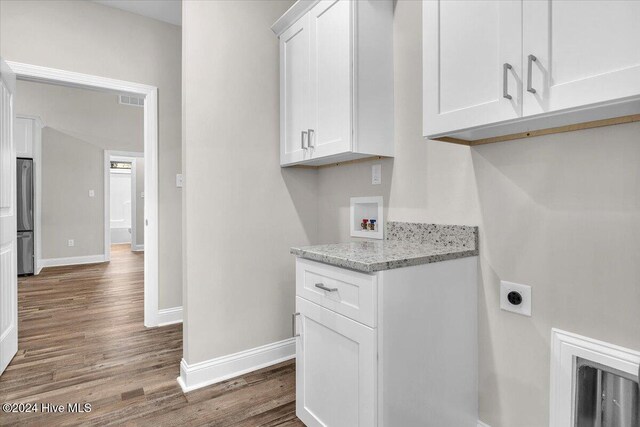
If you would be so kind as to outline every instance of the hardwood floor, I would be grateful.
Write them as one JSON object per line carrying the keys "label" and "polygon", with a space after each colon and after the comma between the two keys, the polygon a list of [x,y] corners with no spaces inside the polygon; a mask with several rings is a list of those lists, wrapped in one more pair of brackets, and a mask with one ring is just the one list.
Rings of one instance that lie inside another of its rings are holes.
{"label": "hardwood floor", "polygon": [[128,245],[113,245],[111,263],[43,269],[40,275],[19,279],[19,351],[0,379],[0,403],[39,403],[60,404],[91,403],[91,411],[86,413],[0,413],[0,425],[33,425],[37,426],[76,425],[235,426],[304,426],[295,416],[295,364],[287,362],[185,394],[181,390],[176,380],[182,355],[182,325],[148,329],[143,326],[143,254],[130,252]]}

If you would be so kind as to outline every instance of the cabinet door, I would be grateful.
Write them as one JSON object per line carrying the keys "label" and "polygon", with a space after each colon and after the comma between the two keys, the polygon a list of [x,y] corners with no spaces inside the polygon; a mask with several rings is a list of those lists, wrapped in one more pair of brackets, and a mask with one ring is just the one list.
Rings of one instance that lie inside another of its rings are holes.
{"label": "cabinet door", "polygon": [[280,36],[280,95],[281,103],[280,110],[281,160],[281,165],[299,162],[309,158],[308,141],[306,134],[309,127],[308,112],[310,86],[309,75],[310,68],[309,55],[310,44],[309,18],[305,15]]}
{"label": "cabinet door", "polygon": [[310,125],[311,129],[310,144],[313,158],[318,158],[351,151],[352,62],[351,55],[352,22],[351,15],[352,2],[344,0],[322,0],[309,12],[311,35],[311,92]]}
{"label": "cabinet door", "polygon": [[22,157],[33,158],[34,120],[26,118],[17,117],[14,122],[14,137],[16,152],[16,157]]}
{"label": "cabinet door", "polygon": [[[525,85],[531,78],[531,87],[536,93],[525,90],[524,115],[559,110],[640,95],[640,1],[613,1],[609,0],[575,1],[541,0],[537,1],[525,1],[523,9]],[[531,62],[531,76],[527,72],[529,55],[534,55],[536,60]]]}
{"label": "cabinet door", "polygon": [[516,118],[521,115],[522,88],[521,55],[522,26],[521,22],[522,0],[466,1],[441,0],[423,0],[423,115],[424,135],[430,136]]}
{"label": "cabinet door", "polygon": [[375,330],[321,307],[297,296],[296,305],[299,315],[297,328],[300,334],[296,347],[296,414],[308,427],[321,426],[339,427],[374,426],[376,422],[376,361]]}

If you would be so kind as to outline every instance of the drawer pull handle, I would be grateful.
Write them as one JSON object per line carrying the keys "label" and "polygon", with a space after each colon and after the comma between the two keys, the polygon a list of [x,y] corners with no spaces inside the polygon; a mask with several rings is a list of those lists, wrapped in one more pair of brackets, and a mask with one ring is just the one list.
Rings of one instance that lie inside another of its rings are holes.
{"label": "drawer pull handle", "polygon": [[527,91],[534,94],[536,93],[536,88],[535,90],[532,86],[532,63],[536,61],[537,61],[537,57],[529,53],[528,58],[528,66],[527,87]]}
{"label": "drawer pull handle", "polygon": [[297,337],[301,335],[297,333],[296,332],[296,316],[300,315],[300,313],[298,312],[292,314],[292,333],[293,337]]}
{"label": "drawer pull handle", "polygon": [[334,292],[338,291],[338,288],[331,288],[327,287],[321,283],[316,283],[315,286],[316,287],[325,291],[330,292]]}
{"label": "drawer pull handle", "polygon": [[503,98],[511,100],[512,96],[508,93],[508,70],[509,70],[513,69],[511,65],[507,63],[503,63]]}

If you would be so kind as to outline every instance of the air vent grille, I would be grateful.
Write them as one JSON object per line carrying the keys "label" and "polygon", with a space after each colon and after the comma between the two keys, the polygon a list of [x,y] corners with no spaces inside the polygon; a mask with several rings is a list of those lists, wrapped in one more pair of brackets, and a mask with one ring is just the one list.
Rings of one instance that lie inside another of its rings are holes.
{"label": "air vent grille", "polygon": [[121,104],[142,107],[144,106],[144,97],[137,96],[133,95],[126,95],[120,94],[118,98],[119,98],[119,103]]}

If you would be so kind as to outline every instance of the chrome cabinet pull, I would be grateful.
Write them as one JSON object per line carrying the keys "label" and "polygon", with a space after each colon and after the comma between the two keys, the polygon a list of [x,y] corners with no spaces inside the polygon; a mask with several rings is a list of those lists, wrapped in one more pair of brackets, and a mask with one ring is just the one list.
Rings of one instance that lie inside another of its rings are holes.
{"label": "chrome cabinet pull", "polygon": [[307,135],[307,131],[301,131],[301,149],[305,150],[308,148],[305,145],[305,135]]}
{"label": "chrome cabinet pull", "polygon": [[512,97],[508,92],[508,70],[512,69],[512,66],[508,63],[504,63],[503,66],[503,97],[510,100],[512,99]]}
{"label": "chrome cabinet pull", "polygon": [[314,130],[312,129],[308,129],[308,146],[314,148],[316,147],[314,146],[316,145],[312,144],[312,135],[314,135]]}
{"label": "chrome cabinet pull", "polygon": [[301,313],[297,312],[292,314],[292,333],[293,337],[297,337],[301,335],[299,334],[297,334],[296,331],[296,316],[297,316]]}
{"label": "chrome cabinet pull", "polygon": [[537,57],[529,53],[528,58],[528,66],[527,87],[527,91],[531,93],[536,93],[536,91],[532,86],[532,63],[536,61],[537,61]]}
{"label": "chrome cabinet pull", "polygon": [[331,292],[335,292],[338,291],[338,288],[331,288],[327,287],[321,283],[316,283],[315,286],[316,287],[325,291]]}

